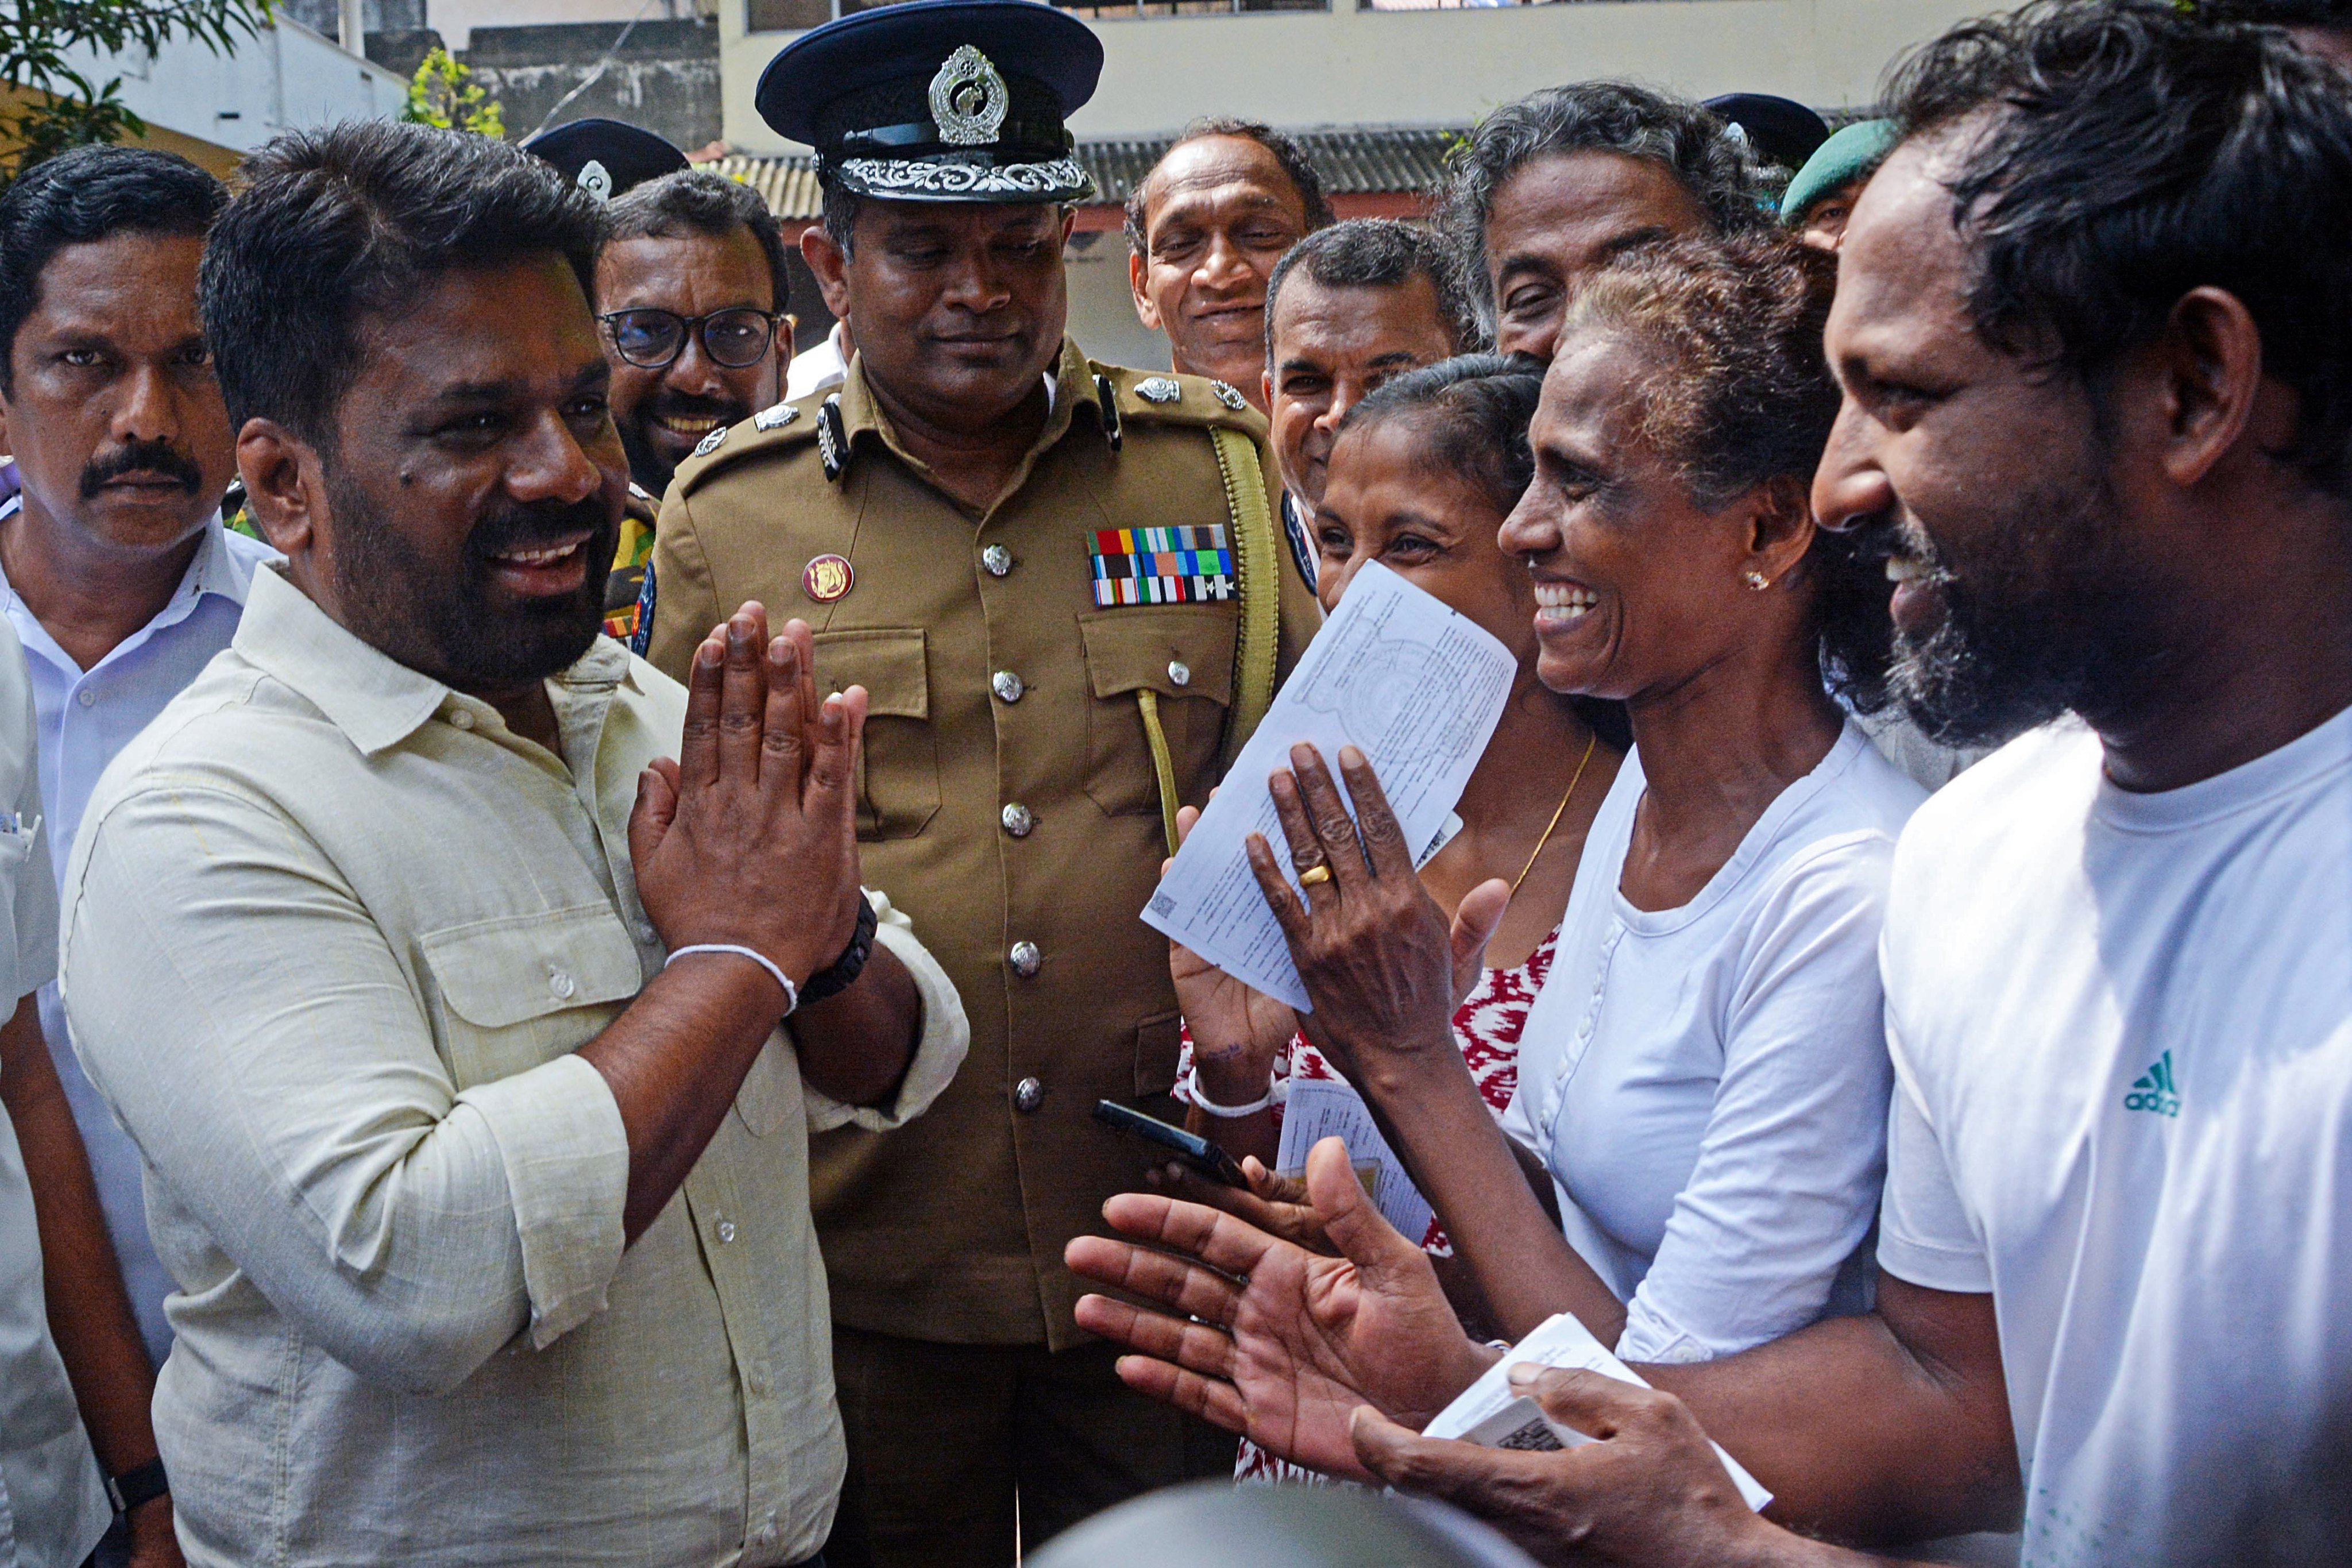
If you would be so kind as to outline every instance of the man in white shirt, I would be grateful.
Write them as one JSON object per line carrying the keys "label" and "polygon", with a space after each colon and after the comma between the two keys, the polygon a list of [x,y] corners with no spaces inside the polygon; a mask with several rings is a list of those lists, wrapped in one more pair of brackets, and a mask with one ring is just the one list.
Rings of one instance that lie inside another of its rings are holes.
{"label": "man in white shirt", "polygon": [[960,1063],[969,1034],[952,987],[884,897],[860,895],[853,795],[864,689],[817,700],[807,627],[771,640],[760,605],[745,605],[698,648],[689,693],[598,633],[627,478],[589,296],[602,210],[527,153],[479,136],[373,121],[284,136],[247,160],[247,188],[211,230],[200,300],[255,516],[288,560],[260,571],[235,642],[117,761],[93,795],[67,875],[61,976],[77,1050],[141,1152],[177,1339],[154,1400],[184,1549],[194,1563],[801,1563],[824,1541],[845,1463],[806,1176],[811,1128],[898,1125],[927,1108]]}
{"label": "man in white shirt", "polygon": [[[25,280],[0,315],[9,374],[0,379],[0,405],[24,479],[24,493],[0,505],[0,605],[22,646],[38,719],[43,868],[62,876],[86,800],[106,765],[231,638],[256,562],[273,553],[256,542],[224,531],[216,504],[234,470],[226,417],[196,315],[194,283],[204,232],[228,197],[220,182],[181,158],[148,150],[94,146],[37,165],[0,198],[0,277]],[[40,1069],[37,1088],[70,1110],[53,1131],[47,1116],[18,1113],[18,1127],[44,1206],[61,1225],[89,1194],[101,1206],[108,1247],[54,1249],[47,1266],[70,1310],[58,1341],[79,1383],[94,1375],[79,1363],[94,1350],[119,1369],[106,1380],[123,1393],[94,1402],[93,1436],[110,1473],[124,1475],[155,1457],[147,1407],[153,1373],[171,1347],[162,1303],[172,1286],[150,1242],[136,1152],[98,1098],[69,1049],[57,985],[42,987],[37,1019],[56,1070]],[[170,1551],[168,1516],[147,1529]],[[89,1174],[79,1152],[52,1145],[78,1131]]]}
{"label": "man in white shirt", "polygon": [[53,1338],[46,1300],[41,1217],[10,1108],[28,1069],[47,1067],[33,994],[56,972],[57,893],[46,859],[32,697],[13,633],[0,626],[0,994],[10,1013],[0,1028],[0,1563],[10,1568],[77,1568],[103,1535],[113,1514],[65,1364]]}
{"label": "man in white shirt", "polygon": [[[1813,495],[1826,523],[1884,530],[1894,555],[1900,692],[1933,734],[1962,742],[2038,725],[1920,809],[1898,846],[1881,951],[1895,1093],[1875,1309],[1702,1367],[1643,1367],[1660,1393],[1563,1373],[1525,1382],[1557,1421],[1602,1440],[1541,1456],[1425,1440],[1320,1385],[1320,1435],[1384,1479],[1465,1502],[1549,1560],[1833,1564],[1856,1557],[1752,1517],[1702,1439],[1712,1436],[1778,1495],[1775,1520],[1843,1540],[1900,1540],[2021,1524],[2030,1565],[2339,1561],[2352,1513],[2352,678],[2351,323],[2352,108],[2339,77],[2274,34],[2117,0],[2042,8],[1957,29],[1906,67],[1890,97],[1904,140],[1861,198],[1848,231],[1827,345],[1846,395]],[[1344,1363],[1362,1395],[1398,1414],[1423,1412],[1483,1356],[1416,1379],[1380,1325],[1422,1291],[1383,1239],[1346,1225],[1370,1306],[1339,1320],[1326,1264],[1292,1258],[1226,1219],[1208,1237],[1161,1200],[1115,1202],[1122,1229],[1192,1228],[1190,1248],[1250,1286],[1219,1300],[1191,1273],[1151,1292],[1244,1330],[1227,1352],[1094,1298],[1079,1321],[1223,1383],[1133,1361],[1130,1378],[1251,1427],[1318,1369]],[[1081,1242],[1098,1278],[1132,1261],[1113,1244]]]}

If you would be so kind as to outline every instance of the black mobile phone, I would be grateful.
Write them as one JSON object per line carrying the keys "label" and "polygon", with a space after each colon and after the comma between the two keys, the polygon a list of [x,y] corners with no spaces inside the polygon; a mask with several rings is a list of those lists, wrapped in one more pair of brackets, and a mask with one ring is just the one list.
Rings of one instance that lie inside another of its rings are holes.
{"label": "black mobile phone", "polygon": [[1233,1187],[1248,1190],[1248,1182],[1235,1161],[1216,1143],[1176,1126],[1158,1120],[1107,1098],[1098,1100],[1093,1113],[1097,1121],[1143,1139],[1173,1154],[1180,1163],[1207,1178]]}

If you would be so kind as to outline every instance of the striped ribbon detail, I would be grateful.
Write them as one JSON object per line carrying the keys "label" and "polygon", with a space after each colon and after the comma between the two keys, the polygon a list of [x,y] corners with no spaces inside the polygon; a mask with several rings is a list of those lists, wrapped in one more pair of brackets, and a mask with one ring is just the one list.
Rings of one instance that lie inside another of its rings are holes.
{"label": "striped ribbon detail", "polygon": [[1097,531],[1089,552],[1095,600],[1098,606],[1181,604],[1232,599],[1236,592],[1234,559],[1226,529],[1220,525]]}

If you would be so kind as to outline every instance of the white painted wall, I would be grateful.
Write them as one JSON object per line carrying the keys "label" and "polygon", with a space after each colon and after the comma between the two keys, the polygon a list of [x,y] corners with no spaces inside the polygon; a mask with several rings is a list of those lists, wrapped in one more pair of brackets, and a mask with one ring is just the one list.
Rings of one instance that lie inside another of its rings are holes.
{"label": "white painted wall", "polygon": [[145,121],[235,152],[251,151],[282,129],[312,126],[345,120],[398,116],[406,105],[406,82],[394,73],[341,50],[335,44],[295,22],[281,19],[223,57],[183,39],[152,57],[88,58],[75,61],[96,83],[119,75],[122,100]]}
{"label": "white painted wall", "polygon": [[[1549,85],[1603,77],[1636,79],[1699,98],[1737,89],[1777,93],[1819,107],[1860,107],[1872,101],[1880,73],[1901,52],[1961,18],[2004,7],[2001,0],[1594,0],[1585,3],[1412,11],[1359,12],[1351,0],[1335,0],[1332,11],[1105,20],[1094,24],[1108,55],[1100,89],[1072,122],[1080,138],[1163,133],[1204,112],[1250,115],[1277,125],[1470,123],[1493,106]],[[759,73],[793,35],[746,33],[742,0],[727,0],[720,9],[727,139],[745,153],[793,151],[758,119],[751,101]]]}
{"label": "white painted wall", "polygon": [[473,27],[555,24],[577,22],[669,19],[712,14],[708,0],[426,0],[426,24],[440,33],[452,51],[467,49]]}

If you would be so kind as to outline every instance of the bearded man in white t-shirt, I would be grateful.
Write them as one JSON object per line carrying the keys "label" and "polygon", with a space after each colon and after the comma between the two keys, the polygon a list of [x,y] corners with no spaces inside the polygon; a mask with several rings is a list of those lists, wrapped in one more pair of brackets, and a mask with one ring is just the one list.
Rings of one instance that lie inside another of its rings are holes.
{"label": "bearded man in white t-shirt", "polygon": [[1207,1260],[1220,1274],[1154,1261],[1121,1242],[1076,1242],[1072,1264],[1231,1330],[1228,1337],[1089,1297],[1079,1321],[1139,1349],[1122,1375],[1285,1452],[1344,1452],[1398,1486],[1449,1498],[1497,1522],[1548,1562],[1833,1564],[1857,1556],[1752,1516],[1703,1439],[1713,1436],[1779,1496],[1768,1518],[1819,1536],[1880,1542],[2019,1528],[2031,1565],[2341,1562],[2352,1542],[2352,80],[2267,31],[2203,23],[2168,5],[2104,0],[1962,26],[1910,61],[1888,95],[1904,137],[1853,211],[1826,344],[1846,395],[1813,495],[1824,524],[1880,531],[1890,543],[1903,696],[1931,733],[1956,742],[2023,734],[1924,805],[1899,841],[1881,948],[1895,1092],[1876,1308],[1703,1366],[1641,1368],[1661,1393],[1566,1372],[1526,1379],[1552,1418],[1601,1441],[1547,1455],[1423,1439],[1386,1417],[1430,1414],[1495,1355],[1462,1345],[1418,1262],[1368,1213],[1341,1161],[1323,1160],[1310,1184],[1345,1259],[1313,1258],[1222,1215],[1141,1195],[1113,1200],[1113,1226]]}

